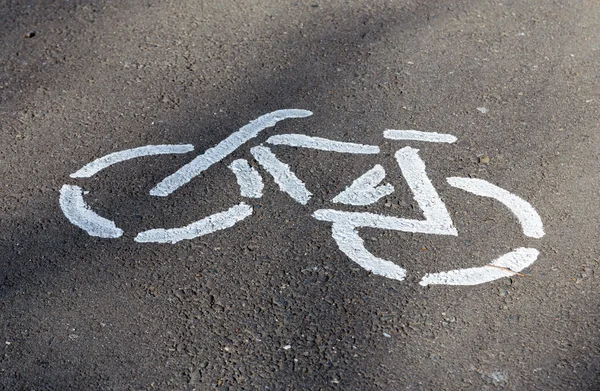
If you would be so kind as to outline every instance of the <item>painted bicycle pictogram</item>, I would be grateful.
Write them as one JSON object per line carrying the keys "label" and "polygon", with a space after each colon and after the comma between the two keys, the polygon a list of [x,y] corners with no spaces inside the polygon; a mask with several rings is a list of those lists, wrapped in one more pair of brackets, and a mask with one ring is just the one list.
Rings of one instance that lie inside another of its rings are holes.
{"label": "painted bicycle pictogram", "polygon": [[[365,212],[348,212],[332,208],[316,210],[312,215],[316,219],[331,223],[332,236],[341,251],[351,260],[374,274],[401,281],[406,278],[406,270],[393,262],[377,257],[367,250],[359,233],[359,228],[372,228],[425,234],[459,236],[444,203],[427,175],[425,163],[419,155],[419,150],[406,145],[395,152],[395,158],[402,174],[425,219],[408,219]],[[346,142],[299,134],[282,134],[269,137],[264,143],[250,148],[250,153],[259,166],[271,176],[280,189],[298,203],[306,205],[312,194],[286,163],[280,160],[268,145],[280,145],[321,150],[337,153],[363,155],[381,153],[378,146]],[[268,113],[250,122],[161,181],[150,191],[150,195],[166,197],[217,163],[223,161],[234,151],[266,129],[274,126],[281,120],[312,116],[312,112],[306,110],[286,109]],[[420,285],[475,285],[518,274],[535,262],[539,254],[538,249],[519,247],[482,266],[427,274],[420,281]],[[232,227],[253,214],[253,208],[243,201],[229,208],[181,227],[150,229],[137,234],[135,241],[141,243],[174,243],[195,238]],[[451,186],[482,197],[492,198],[507,207],[517,218],[525,236],[535,238],[544,237],[543,221],[531,204],[510,192],[482,179],[459,177],[449,177],[446,182]],[[120,238],[124,233],[114,222],[95,213],[84,200],[84,191],[80,186],[64,184],[60,191],[60,208],[69,221],[93,236],[104,238]],[[332,203],[367,206],[394,192],[392,184],[382,184],[386,174],[382,165],[375,165],[332,199]],[[70,178],[89,178],[106,168],[118,163],[144,156],[187,153],[194,150],[193,145],[149,145],[108,154],[91,162],[72,174]],[[227,166],[235,175],[242,198],[262,198],[264,185],[262,175],[244,159],[235,159]],[[454,135],[412,130],[390,130],[383,131],[383,137],[390,140],[436,143],[454,143],[457,139]]]}

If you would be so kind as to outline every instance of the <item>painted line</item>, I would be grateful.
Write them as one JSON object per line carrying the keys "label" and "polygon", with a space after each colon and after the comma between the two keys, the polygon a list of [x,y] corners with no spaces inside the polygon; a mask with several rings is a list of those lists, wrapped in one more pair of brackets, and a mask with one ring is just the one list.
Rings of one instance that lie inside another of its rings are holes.
{"label": "painted line", "polygon": [[89,235],[104,238],[117,238],[123,235],[123,230],[117,227],[114,222],[98,215],[89,207],[83,198],[83,188],[72,185],[63,185],[60,191],[59,204],[62,211],[66,218],[73,224],[87,232]]}
{"label": "painted line", "polygon": [[539,255],[539,251],[532,248],[518,248],[513,251],[505,254],[487,265],[482,267],[469,268],[437,273],[426,274],[419,283],[422,286],[437,284],[440,285],[462,285],[464,286],[481,284],[505,277],[513,276],[534,263]]}
{"label": "painted line", "polygon": [[364,242],[353,227],[343,224],[333,224],[332,231],[333,237],[341,251],[345,254],[354,262],[358,264],[365,269],[375,274],[400,281],[404,280],[406,276],[406,270],[392,262],[376,257],[369,252],[364,246]]}
{"label": "painted line", "polygon": [[[394,263],[376,257],[367,251],[362,240],[356,231],[357,227],[367,227],[417,233],[447,235],[458,236],[457,231],[444,204],[427,176],[424,163],[418,155],[418,150],[408,147],[399,150],[395,155],[399,166],[415,199],[422,210],[425,220],[407,219],[362,212],[348,212],[329,209],[321,209],[314,212],[312,216],[319,220],[333,222],[332,234],[341,251],[345,253],[352,260],[366,269],[383,276],[403,281],[406,271]],[[380,171],[376,166],[373,172],[373,179],[379,183],[385,174],[382,167]]]}
{"label": "painted line", "polygon": [[193,239],[208,234],[234,226],[237,222],[249,217],[252,213],[252,207],[242,202],[226,211],[213,214],[203,219],[199,220],[184,227],[168,229],[161,228],[144,231],[138,234],[134,240],[140,243],[170,243],[174,244],[180,241]]}
{"label": "painted line", "polygon": [[519,197],[503,189],[484,180],[472,178],[451,177],[446,180],[452,186],[466,191],[479,196],[492,198],[500,202],[510,209],[512,213],[516,216],[522,227],[524,235],[535,238],[540,238],[545,235],[541,218],[531,204]]}
{"label": "painted line", "polygon": [[425,219],[430,222],[441,227],[445,227],[450,235],[457,235],[456,229],[454,228],[452,220],[446,207],[428,177],[426,171],[425,164],[419,156],[419,150],[409,147],[404,147],[396,152],[395,156],[402,173],[413,194],[414,198],[423,212]]}
{"label": "painted line", "polygon": [[377,165],[358,178],[349,186],[332,200],[332,202],[350,205],[370,205],[375,203],[384,196],[390,195],[394,191],[394,187],[390,184],[378,186],[385,177],[385,170],[381,165]]}
{"label": "painted line", "polygon": [[252,167],[251,167],[246,159],[239,159],[232,162],[229,167],[235,175],[237,182],[240,187],[241,194],[243,197],[256,198],[262,197],[262,192],[264,185],[261,175]]}
{"label": "painted line", "polygon": [[348,212],[329,209],[316,210],[313,214],[316,219],[355,227],[365,227],[386,229],[417,233],[447,235],[458,236],[457,231],[445,206],[426,174],[425,165],[418,154],[418,150],[410,147],[405,147],[396,152],[395,156],[405,179],[426,220],[407,219],[362,212]]}
{"label": "painted line", "polygon": [[215,147],[210,148],[190,162],[179,169],[174,173],[164,179],[151,190],[150,194],[156,196],[167,196],[216,163],[222,160],[247,141],[255,137],[264,129],[275,126],[279,121],[290,118],[304,118],[312,115],[312,112],[305,110],[288,109],[284,110],[278,110],[264,115],[252,121],[235,132],[219,143]]}
{"label": "painted line", "polygon": [[165,154],[180,154],[187,153],[194,150],[194,146],[189,144],[183,145],[149,145],[117,152],[106,155],[91,162],[84,166],[76,172],[70,175],[71,178],[89,178],[102,170],[117,163],[140,157]]}
{"label": "painted line", "polygon": [[407,232],[429,234],[446,235],[457,236],[458,234],[454,227],[449,227],[434,221],[407,219],[381,215],[365,212],[349,212],[330,209],[321,209],[314,212],[312,216],[318,220],[331,222],[335,224],[352,226],[353,227],[364,227],[393,230]]}
{"label": "painted line", "polygon": [[396,140],[408,140],[429,142],[446,143],[453,143],[457,141],[457,139],[455,136],[448,134],[442,134],[434,132],[427,132],[412,130],[399,130],[389,129],[384,131],[384,138]]}
{"label": "painted line", "polygon": [[269,174],[273,176],[274,180],[282,191],[285,192],[298,202],[304,205],[310,200],[312,193],[308,191],[303,182],[291,171],[289,166],[278,159],[268,147],[259,146],[251,148],[251,153],[257,161]]}
{"label": "painted line", "polygon": [[323,138],[297,134],[286,134],[282,135],[277,135],[269,137],[266,141],[267,143],[275,145],[282,145],[296,147],[308,148],[326,151],[356,154],[377,154],[381,151],[378,146],[367,145],[331,140]]}

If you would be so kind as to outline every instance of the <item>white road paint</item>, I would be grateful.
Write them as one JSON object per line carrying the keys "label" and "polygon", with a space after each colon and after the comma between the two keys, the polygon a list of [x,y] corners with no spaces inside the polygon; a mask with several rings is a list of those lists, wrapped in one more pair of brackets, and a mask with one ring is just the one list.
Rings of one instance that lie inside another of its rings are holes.
{"label": "white road paint", "polygon": [[262,197],[262,192],[264,185],[261,175],[252,167],[251,167],[246,159],[239,159],[232,162],[229,167],[236,176],[236,180],[240,187],[241,194],[243,197],[256,198]]}
{"label": "white road paint", "polygon": [[331,222],[335,224],[346,225],[354,227],[364,227],[393,230],[407,232],[430,234],[457,236],[456,228],[441,224],[437,221],[407,219],[364,212],[349,212],[330,209],[321,209],[314,212],[312,216],[318,220]]}
{"label": "white road paint", "polygon": [[167,154],[180,154],[187,153],[194,150],[194,146],[189,144],[183,145],[150,145],[121,151],[109,154],[95,160],[89,163],[76,172],[70,175],[71,178],[88,178],[94,175],[100,171],[114,164],[140,157]]}
{"label": "white road paint", "polygon": [[221,230],[232,227],[238,222],[248,217],[252,214],[252,207],[242,202],[226,211],[217,213],[183,227],[179,228],[165,229],[161,228],[148,230],[138,234],[135,239],[136,242],[145,243],[149,242],[154,243],[170,243],[174,244],[180,241],[192,239]]}
{"label": "white road paint", "polygon": [[267,139],[267,143],[275,145],[283,145],[287,146],[308,148],[326,151],[355,154],[378,154],[381,149],[377,146],[367,145],[331,140],[323,138],[297,134],[285,134],[283,135],[275,135]]}
{"label": "white road paint", "polygon": [[[364,227],[437,235],[458,235],[447,209],[427,175],[425,165],[415,148],[405,147],[396,152],[395,157],[402,173],[416,201],[423,212],[424,220],[407,219],[364,212],[349,212],[330,209],[319,209],[312,214],[317,220],[332,222],[332,236],[341,251],[357,264],[375,274],[400,281],[405,279],[407,270],[392,262],[376,257],[368,251],[357,229]],[[257,136],[263,129],[275,126],[277,122],[289,118],[304,118],[313,114],[308,110],[278,110],[262,116],[246,125],[178,170],[155,186],[150,193],[156,196],[167,196],[216,163],[222,160],[247,141]],[[483,266],[426,274],[419,283],[423,286],[438,284],[447,285],[476,285],[515,275],[535,262],[539,254],[538,250],[531,248],[518,248]],[[252,215],[252,207],[242,202],[225,211],[214,214],[183,227],[167,229],[161,228],[140,232],[135,239],[138,243],[175,243],[229,228]],[[511,193],[482,179],[451,177],[446,180],[452,186],[480,196],[492,198],[507,206],[519,221],[526,236],[540,238],[544,236],[543,222],[531,204]],[[118,238],[124,234],[112,221],[98,215],[85,203],[83,188],[65,184],[60,191],[60,208],[70,222],[86,231],[89,235],[105,238]],[[360,206],[371,205],[394,191],[392,184],[381,184],[385,177],[385,169],[380,165],[375,165],[334,198],[332,202]],[[261,145],[250,149],[254,158],[274,179],[281,189],[301,204],[307,204],[312,195],[301,180],[267,147]],[[138,157],[166,154],[180,154],[192,151],[195,147],[187,145],[150,145],[112,153],[93,161],[71,175],[72,178],[89,178],[102,170],[115,164]],[[298,134],[286,134],[269,137],[266,143],[352,154],[376,154],[381,151],[377,146],[357,144]],[[235,175],[243,197],[259,198],[263,195],[264,184],[261,175],[244,159],[237,159],[228,166]],[[383,133],[387,139],[448,143],[454,143],[457,139],[454,135],[410,130],[388,130]]]}
{"label": "white road paint", "polygon": [[[423,211],[425,220],[406,219],[363,212],[349,212],[326,209],[316,210],[312,216],[319,220],[333,222],[332,235],[341,250],[353,261],[376,274],[402,281],[406,274],[404,269],[389,261],[373,256],[364,246],[364,242],[357,233],[356,228],[365,227],[384,229],[427,234],[449,235],[458,236],[457,232],[446,208],[426,174],[424,162],[420,159],[417,149],[406,147],[396,152],[395,157],[416,201]],[[383,180],[381,168],[373,173],[374,179]]]}
{"label": "white road paint", "polygon": [[518,248],[513,251],[505,254],[487,265],[482,267],[469,268],[437,273],[426,274],[418,284],[424,286],[436,284],[443,285],[475,285],[493,281],[500,278],[513,276],[534,263],[539,255],[539,251],[532,248]]}
{"label": "white road paint", "polygon": [[86,231],[89,235],[104,238],[117,238],[123,235],[123,230],[117,227],[114,222],[98,215],[89,207],[83,198],[83,188],[72,185],[63,185],[60,191],[59,204],[63,213],[71,223]]}
{"label": "white road paint", "polygon": [[406,276],[406,270],[392,262],[374,256],[364,247],[364,242],[354,227],[344,224],[340,224],[334,223],[332,229],[333,237],[341,251],[347,255],[350,259],[365,269],[375,274],[400,281],[404,280]]}
{"label": "white road paint", "polygon": [[312,195],[301,180],[297,178],[288,165],[279,160],[268,147],[259,146],[251,148],[251,153],[256,160],[267,172],[273,176],[274,180],[278,185],[281,190],[289,195],[295,200],[301,204],[306,205]]}
{"label": "white road paint", "polygon": [[279,121],[290,118],[304,118],[312,115],[312,112],[305,110],[287,109],[285,110],[278,110],[264,115],[252,121],[232,134],[215,146],[210,148],[190,162],[182,167],[174,173],[164,179],[151,190],[150,194],[156,196],[167,196],[213,165],[226,157],[247,141],[255,137],[264,129],[275,126]]}
{"label": "white road paint", "polygon": [[390,184],[378,186],[385,177],[385,170],[381,165],[377,165],[357,179],[349,186],[332,200],[335,203],[339,203],[351,205],[370,205],[375,203],[384,196],[390,195],[394,191],[394,187]]}
{"label": "white road paint", "polygon": [[396,140],[409,140],[429,142],[448,143],[453,143],[458,140],[455,136],[448,134],[442,134],[434,132],[427,132],[412,130],[399,130],[389,129],[384,131],[384,138]]}
{"label": "white road paint", "polygon": [[447,209],[432,184],[427,175],[424,163],[418,154],[419,150],[409,147],[405,147],[396,152],[395,156],[404,177],[424,215],[425,219],[432,224],[440,227],[444,227],[449,235],[457,235],[457,232],[453,225],[452,220]]}
{"label": "white road paint", "polygon": [[484,180],[472,178],[451,177],[446,180],[452,186],[466,191],[479,196],[492,198],[500,202],[510,209],[517,218],[522,227],[524,235],[535,238],[540,238],[544,236],[543,224],[539,215],[530,203],[504,189],[490,183]]}

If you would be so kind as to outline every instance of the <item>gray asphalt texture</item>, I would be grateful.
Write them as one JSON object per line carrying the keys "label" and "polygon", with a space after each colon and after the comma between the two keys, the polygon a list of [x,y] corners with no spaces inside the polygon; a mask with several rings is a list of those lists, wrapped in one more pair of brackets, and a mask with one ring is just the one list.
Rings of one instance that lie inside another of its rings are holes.
{"label": "gray asphalt texture", "polygon": [[[599,234],[600,222],[600,3],[596,1],[385,1],[170,1],[38,1],[0,0],[0,390],[600,390]],[[451,214],[460,236],[446,237],[369,229],[360,230],[370,251],[407,268],[408,278],[401,282],[370,274],[345,256],[331,238],[331,224],[310,217],[317,208],[332,207],[330,200],[374,164],[382,164],[397,191],[371,207],[344,208],[409,218],[422,216],[392,157],[405,144],[419,149],[429,174]],[[265,195],[251,202],[255,215],[230,229],[176,244],[137,244],[132,238],[143,229],[182,226],[241,201],[235,178],[226,166],[235,158],[250,158],[249,149],[272,134],[296,133],[382,146],[382,155],[346,156],[305,149],[273,147],[280,159],[289,164],[315,195],[305,207],[295,202],[265,174]],[[259,115],[287,107],[314,111],[313,117],[283,121],[167,198],[151,197],[147,192],[160,180]],[[424,273],[483,265],[521,245],[540,249],[538,261],[521,275],[471,287],[418,286]],[[482,178],[527,199],[541,215],[547,235],[541,239],[524,238],[518,222],[503,205],[450,187],[444,178],[451,176]],[[77,184],[90,191],[85,200],[101,215],[115,220],[126,232],[122,239],[95,239],[68,222],[58,207],[58,192],[63,184]],[[144,158],[117,165],[88,180],[68,178],[79,167],[108,153],[144,145],[193,143],[196,154]],[[451,133],[459,138],[453,145],[384,140],[382,131],[392,128]]]}

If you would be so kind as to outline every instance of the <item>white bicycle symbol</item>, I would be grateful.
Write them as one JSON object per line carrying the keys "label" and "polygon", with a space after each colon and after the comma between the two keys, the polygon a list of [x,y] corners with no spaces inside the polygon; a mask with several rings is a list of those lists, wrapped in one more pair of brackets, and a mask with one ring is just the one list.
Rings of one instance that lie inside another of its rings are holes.
{"label": "white bicycle symbol", "polygon": [[[398,150],[395,155],[399,167],[417,203],[423,212],[424,220],[408,219],[363,212],[350,212],[331,209],[319,209],[312,214],[316,219],[332,223],[332,236],[341,251],[353,261],[374,274],[401,281],[406,278],[406,270],[393,262],[376,257],[366,249],[357,229],[364,227],[427,234],[459,236],[448,211],[427,175],[425,164],[419,155],[419,150],[407,146]],[[246,142],[254,138],[264,129],[275,126],[282,119],[311,117],[312,111],[288,109],[268,113],[249,123],[160,182],[150,191],[151,195],[165,197],[184,185],[216,163],[221,161]],[[423,287],[432,284],[455,285],[475,285],[515,275],[535,262],[539,254],[537,249],[521,247],[507,253],[483,266],[426,274],[419,282]],[[252,207],[241,201],[227,210],[209,216],[182,227],[174,228],[157,228],[138,233],[134,241],[142,243],[171,243],[192,239],[231,227],[252,215]],[[480,179],[457,177],[450,177],[446,179],[450,185],[476,195],[495,199],[507,207],[519,220],[524,236],[539,238],[544,237],[543,222],[531,204],[504,189]],[[60,192],[60,207],[67,219],[90,235],[105,238],[118,238],[124,233],[114,222],[98,215],[85,202],[83,188],[73,185],[63,185]],[[261,167],[274,178],[280,189],[301,204],[306,204],[313,195],[287,165],[279,160],[269,147],[261,144],[250,149],[252,156]],[[352,205],[371,205],[394,191],[392,184],[381,184],[385,176],[384,167],[375,165],[334,198],[331,202]],[[109,166],[138,157],[165,154],[180,154],[192,151],[195,147],[189,145],[151,145],[112,153],[95,160],[69,176],[73,178],[89,178]],[[379,154],[379,146],[351,143],[298,134],[284,134],[268,137],[266,144],[308,148],[348,154]],[[236,177],[242,197],[261,198],[264,185],[261,174],[244,159],[236,159],[228,166]],[[458,140],[453,135],[409,130],[384,130],[384,139],[452,143]]]}

